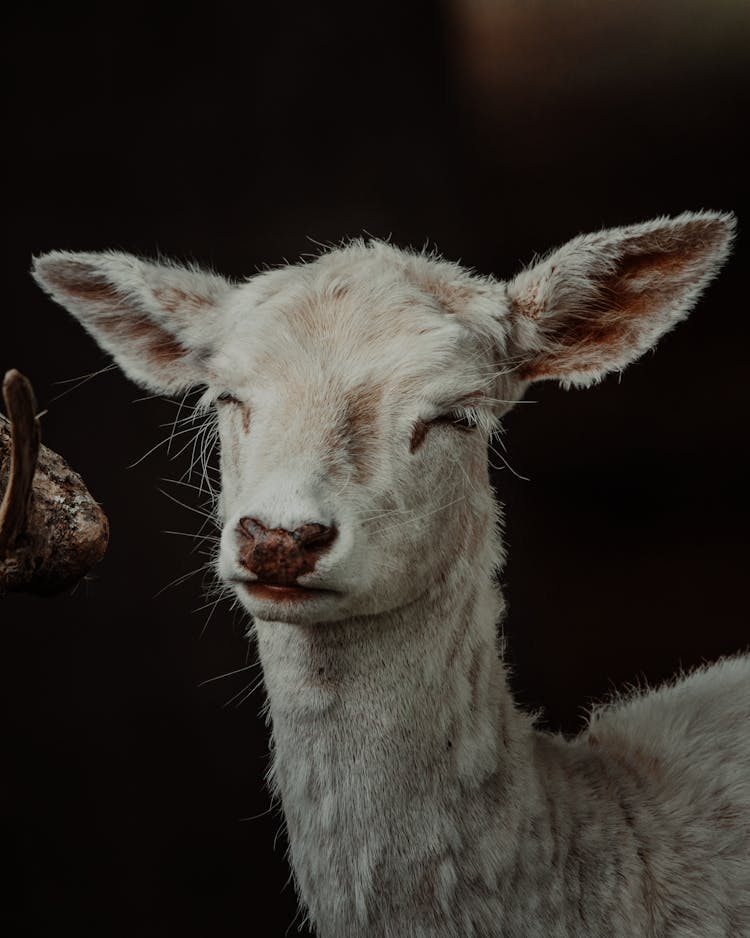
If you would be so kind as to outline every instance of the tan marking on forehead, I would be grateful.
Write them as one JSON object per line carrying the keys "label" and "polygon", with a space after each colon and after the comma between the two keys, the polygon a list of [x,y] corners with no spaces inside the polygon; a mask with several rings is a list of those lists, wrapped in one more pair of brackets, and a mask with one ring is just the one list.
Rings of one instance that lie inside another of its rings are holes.
{"label": "tan marking on forehead", "polygon": [[[432,337],[442,356],[445,350],[445,337],[441,332],[441,316],[432,308],[433,325],[426,324],[423,316],[414,316],[420,309],[420,299],[415,290],[414,300],[404,300],[403,284],[394,283],[392,295],[386,287],[376,292],[368,291],[366,281],[338,275],[318,285],[304,290],[299,288],[279,307],[278,315],[282,317],[287,343],[275,342],[269,331],[269,346],[263,351],[263,341],[259,342],[258,372],[284,378],[286,361],[292,356],[300,362],[310,359],[340,362],[352,373],[355,358],[363,371],[372,361],[374,352],[385,360],[389,347],[394,347],[394,361],[409,359],[413,344],[425,337],[424,356],[428,355]],[[424,384],[424,376],[411,382],[412,387]],[[404,384],[406,394],[411,390],[408,379]],[[282,324],[275,323],[274,328],[278,334]],[[414,359],[419,358],[414,347]]]}
{"label": "tan marking on forehead", "polygon": [[[295,365],[305,364],[307,359],[320,359],[321,355],[327,360],[333,358],[340,344],[337,340],[340,331],[332,327],[341,311],[341,303],[332,301],[331,297],[314,293],[305,293],[297,296],[279,309],[278,314],[282,321],[274,320],[272,328],[276,334],[264,350],[262,340],[255,367],[259,373],[272,379],[278,378],[286,382],[289,370],[288,365],[293,358]],[[286,341],[276,341],[282,335]]]}
{"label": "tan marking on forehead", "polygon": [[271,380],[276,376],[282,377],[284,361],[275,352],[263,351],[259,351],[255,360],[253,370],[257,374]]}
{"label": "tan marking on forehead", "polygon": [[453,282],[442,282],[435,280],[431,287],[431,291],[442,307],[450,314],[459,314],[465,310],[476,297],[478,290],[474,287]]}
{"label": "tan marking on forehead", "polygon": [[327,299],[338,301],[345,299],[349,296],[351,289],[351,283],[346,279],[338,276],[327,285]]}
{"label": "tan marking on forehead", "polygon": [[321,319],[321,314],[322,304],[319,297],[313,295],[311,296],[306,296],[294,305],[292,321],[294,325],[302,327],[308,335],[315,335],[319,330]]}
{"label": "tan marking on forehead", "polygon": [[462,281],[454,275],[439,268],[426,267],[411,272],[418,285],[433,297],[447,313],[457,315],[466,310],[477,297],[484,291],[481,283],[477,281],[471,282]]}
{"label": "tan marking on forehead", "polygon": [[[274,422],[282,432],[299,417],[301,409],[305,406],[306,396],[303,388],[295,388],[287,385],[288,393],[284,394],[277,406],[274,413]],[[309,409],[306,415],[307,419],[311,422],[314,418],[314,410]]]}

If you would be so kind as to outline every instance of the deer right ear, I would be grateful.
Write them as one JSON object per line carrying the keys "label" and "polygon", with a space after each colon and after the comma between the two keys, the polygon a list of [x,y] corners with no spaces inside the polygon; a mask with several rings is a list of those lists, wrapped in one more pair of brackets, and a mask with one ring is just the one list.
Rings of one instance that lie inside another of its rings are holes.
{"label": "deer right ear", "polygon": [[578,236],[507,283],[508,319],[513,335],[512,345],[520,364],[517,375],[526,381],[554,378],[566,385],[587,385],[635,360],[690,311],[708,282],[714,277],[728,256],[735,228],[735,217],[728,213],[704,211],[657,219],[645,223]]}
{"label": "deer right ear", "polygon": [[222,302],[233,288],[228,282],[219,276],[170,264],[157,264],[118,252],[92,253],[51,252],[35,258],[32,270],[33,279],[56,301],[74,314],[105,350],[111,353],[127,375],[138,384],[159,392],[176,393],[208,380],[207,367],[219,319]]}

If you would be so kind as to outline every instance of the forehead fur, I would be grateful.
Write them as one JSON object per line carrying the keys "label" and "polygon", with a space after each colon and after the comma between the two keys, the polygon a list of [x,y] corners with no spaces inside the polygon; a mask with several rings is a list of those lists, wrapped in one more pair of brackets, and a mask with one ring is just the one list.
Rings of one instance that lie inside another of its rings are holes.
{"label": "forehead fur", "polygon": [[307,263],[259,274],[235,293],[228,314],[227,332],[220,357],[223,372],[234,380],[246,379],[250,384],[303,381],[338,374],[356,377],[357,382],[417,382],[440,376],[471,380],[486,360],[483,354],[485,342],[468,328],[457,307],[445,273],[466,278],[465,290],[468,295],[470,275],[455,265],[403,251],[385,243],[356,241]]}

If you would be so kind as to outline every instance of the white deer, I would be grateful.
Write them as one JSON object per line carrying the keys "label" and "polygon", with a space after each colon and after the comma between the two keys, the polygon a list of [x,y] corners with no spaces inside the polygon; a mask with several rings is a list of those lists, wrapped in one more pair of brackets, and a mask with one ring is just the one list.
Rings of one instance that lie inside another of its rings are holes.
{"label": "white deer", "polygon": [[205,385],[204,404],[216,411],[221,451],[221,544],[217,570],[253,618],[272,723],[272,786],[281,798],[299,894],[313,928],[324,938],[427,938],[592,936],[698,938],[750,936],[750,658],[727,659],[667,686],[595,711],[585,732],[571,740],[538,731],[509,695],[497,630],[504,608],[495,575],[503,560],[498,509],[488,478],[487,444],[500,419],[535,380],[558,379],[565,385],[587,385],[636,359],[686,314],[729,254],[735,218],[707,210],[577,237],[506,283],[482,277],[436,257],[404,251],[385,243],[356,241],[305,264],[266,271],[238,285],[195,269],[152,263],[120,253],[50,253],[35,259],[34,276],[53,298],[73,312],[135,382],[167,394]]}

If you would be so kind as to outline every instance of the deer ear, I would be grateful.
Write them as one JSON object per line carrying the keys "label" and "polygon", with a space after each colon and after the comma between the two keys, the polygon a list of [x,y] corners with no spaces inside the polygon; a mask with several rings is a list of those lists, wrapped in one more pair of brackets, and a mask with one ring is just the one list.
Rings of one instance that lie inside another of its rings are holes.
{"label": "deer ear", "polygon": [[82,253],[50,252],[34,259],[32,274],[38,284],[55,300],[74,314],[105,350],[111,353],[127,375],[136,382],[152,390],[175,393],[207,380],[207,361],[211,353],[222,301],[233,287],[219,276],[170,264],[155,264],[120,252]]}
{"label": "deer ear", "polygon": [[735,227],[734,215],[709,211],[658,219],[638,225],[607,230],[575,238],[507,283],[512,353],[521,363],[517,373],[522,380],[559,379],[565,384],[588,385],[614,370],[620,370],[654,345],[661,336],[686,316],[729,254]]}

